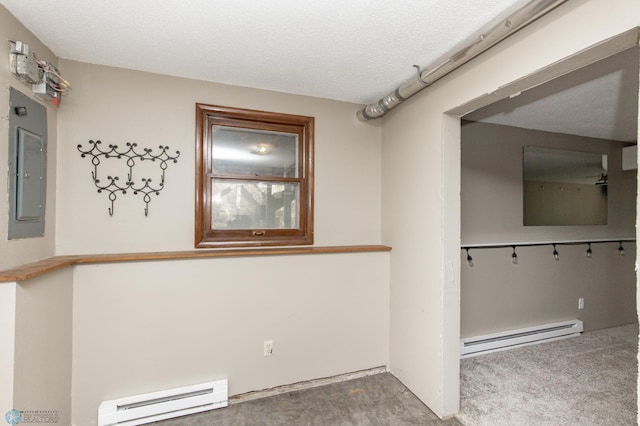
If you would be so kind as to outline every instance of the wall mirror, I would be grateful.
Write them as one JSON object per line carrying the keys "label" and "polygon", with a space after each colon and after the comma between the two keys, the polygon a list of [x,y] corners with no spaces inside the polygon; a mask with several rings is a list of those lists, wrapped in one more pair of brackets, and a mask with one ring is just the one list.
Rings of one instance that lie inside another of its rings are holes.
{"label": "wall mirror", "polygon": [[524,146],[523,196],[524,226],[607,225],[607,154],[562,150],[543,147]]}

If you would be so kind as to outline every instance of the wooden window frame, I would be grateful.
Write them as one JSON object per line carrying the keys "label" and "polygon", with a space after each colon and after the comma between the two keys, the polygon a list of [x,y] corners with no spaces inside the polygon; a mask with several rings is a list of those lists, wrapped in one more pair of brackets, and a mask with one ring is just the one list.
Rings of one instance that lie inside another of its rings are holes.
{"label": "wooden window frame", "polygon": [[[195,248],[202,248],[276,246],[307,245],[313,244],[314,181],[313,176],[314,132],[314,118],[310,117],[196,103],[196,163]],[[280,229],[248,229],[218,230],[212,229],[211,220],[212,215],[211,182],[214,177],[211,158],[212,140],[212,125],[220,125],[258,130],[298,133],[298,152],[299,176],[295,178],[278,178],[259,176],[237,176],[238,181],[249,180],[279,182],[299,182],[299,209],[298,228]]]}

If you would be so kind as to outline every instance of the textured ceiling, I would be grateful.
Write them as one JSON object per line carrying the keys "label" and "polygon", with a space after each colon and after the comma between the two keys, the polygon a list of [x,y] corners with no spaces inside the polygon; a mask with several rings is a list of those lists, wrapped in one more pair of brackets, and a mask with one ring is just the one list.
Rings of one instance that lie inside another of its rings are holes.
{"label": "textured ceiling", "polygon": [[633,48],[526,91],[518,96],[500,101],[467,115],[464,119],[526,128],[627,142],[637,142],[638,108],[639,49]]}
{"label": "textured ceiling", "polygon": [[[184,0],[0,0],[2,4],[51,49],[60,58],[229,84],[366,104],[375,102],[415,74],[414,63],[423,69],[450,53],[462,41],[489,23],[506,16],[526,4],[528,0],[316,0],[312,1],[280,0],[258,1]],[[592,70],[591,76],[577,74],[533,90],[467,118],[521,127],[635,142],[637,133],[638,55],[615,65],[618,69]]]}
{"label": "textured ceiling", "polygon": [[374,102],[415,73],[414,64],[424,67],[448,52],[452,47],[498,16],[504,16],[528,2],[521,0],[317,0],[312,1],[286,0],[255,1],[201,0],[0,0],[4,6],[61,58],[223,83],[360,103]]}

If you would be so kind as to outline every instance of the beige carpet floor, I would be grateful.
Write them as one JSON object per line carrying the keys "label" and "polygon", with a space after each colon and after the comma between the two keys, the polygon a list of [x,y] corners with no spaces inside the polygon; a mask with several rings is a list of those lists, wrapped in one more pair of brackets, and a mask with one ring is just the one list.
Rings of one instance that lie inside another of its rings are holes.
{"label": "beige carpet floor", "polygon": [[478,356],[461,360],[461,409],[457,419],[467,426],[526,425],[637,425],[637,374],[638,328],[636,324],[584,333],[577,337]]}

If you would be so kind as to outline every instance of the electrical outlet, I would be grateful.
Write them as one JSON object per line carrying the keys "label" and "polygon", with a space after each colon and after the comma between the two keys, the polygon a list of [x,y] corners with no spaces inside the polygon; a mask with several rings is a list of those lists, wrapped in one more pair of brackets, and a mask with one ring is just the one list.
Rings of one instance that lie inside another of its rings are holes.
{"label": "electrical outlet", "polygon": [[578,309],[580,310],[584,309],[584,298],[579,298],[578,301]]}
{"label": "electrical outlet", "polygon": [[264,356],[267,357],[272,355],[273,353],[273,341],[264,341]]}

